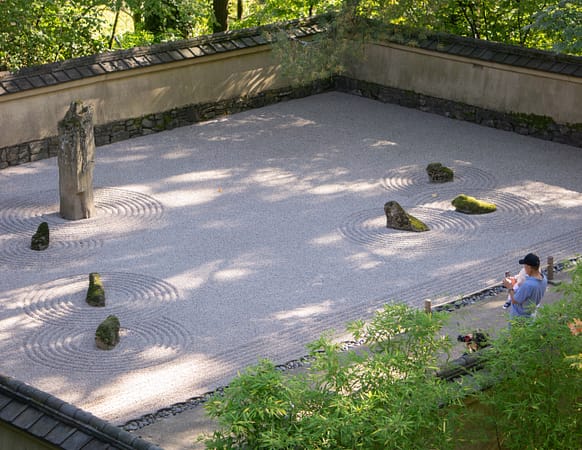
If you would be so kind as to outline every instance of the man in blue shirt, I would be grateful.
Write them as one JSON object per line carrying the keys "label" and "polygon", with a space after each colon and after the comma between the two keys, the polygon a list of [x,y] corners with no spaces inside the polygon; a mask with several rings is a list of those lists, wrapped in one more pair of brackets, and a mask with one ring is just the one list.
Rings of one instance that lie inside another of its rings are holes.
{"label": "man in blue shirt", "polygon": [[519,264],[523,264],[526,274],[526,279],[516,292],[513,285],[515,279],[505,278],[502,284],[507,288],[511,302],[510,318],[514,319],[518,317],[524,317],[528,318],[533,316],[545,293],[547,286],[547,279],[540,271],[540,260],[538,256],[532,253],[528,253],[524,258],[519,260]]}

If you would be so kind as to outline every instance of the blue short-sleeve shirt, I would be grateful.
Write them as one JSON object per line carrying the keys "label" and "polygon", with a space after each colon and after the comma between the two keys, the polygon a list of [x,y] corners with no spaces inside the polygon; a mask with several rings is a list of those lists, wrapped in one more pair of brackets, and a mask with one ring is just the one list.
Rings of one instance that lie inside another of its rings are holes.
{"label": "blue short-sleeve shirt", "polygon": [[518,316],[527,317],[531,317],[540,303],[545,293],[547,286],[547,278],[542,274],[542,280],[527,275],[524,282],[514,294],[514,299],[516,303],[512,303],[511,307],[510,316],[514,317]]}

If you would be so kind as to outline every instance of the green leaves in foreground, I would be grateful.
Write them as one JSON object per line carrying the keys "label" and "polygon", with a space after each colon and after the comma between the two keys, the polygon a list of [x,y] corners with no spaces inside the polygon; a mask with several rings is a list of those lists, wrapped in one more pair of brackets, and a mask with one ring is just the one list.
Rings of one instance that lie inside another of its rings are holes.
{"label": "green leaves in foreground", "polygon": [[300,375],[288,375],[277,370],[271,362],[263,361],[237,377],[221,396],[216,397],[205,406],[210,416],[218,419],[221,428],[206,443],[208,448],[324,449],[451,448],[451,432],[447,425],[452,409],[441,407],[455,400],[458,390],[435,377],[432,368],[436,367],[436,355],[448,349],[449,342],[436,334],[443,324],[443,315],[429,315],[403,305],[387,305],[368,325],[358,321],[350,326],[355,338],[364,341],[364,346],[357,351],[341,352],[338,345],[325,336],[308,346],[314,362]]}
{"label": "green leaves in foreground", "polygon": [[[341,351],[340,346],[325,335],[309,346],[313,363],[298,375],[281,373],[270,361],[263,361],[237,377],[221,396],[216,396],[206,406],[209,415],[217,419],[220,427],[206,442],[207,448],[298,449],[459,449],[475,442],[485,442],[485,448],[512,449],[537,449],[578,448],[582,429],[582,265],[574,273],[571,284],[563,286],[564,299],[558,303],[541,307],[535,320],[513,322],[511,328],[503,330],[484,354],[486,370],[476,373],[464,392],[461,384],[444,382],[434,376],[437,355],[447,352],[450,342],[438,335],[444,319],[440,314],[429,315],[403,305],[386,305],[368,324],[361,321],[350,324],[349,330],[362,345],[355,351]],[[492,386],[484,391],[474,392],[474,386]],[[460,401],[466,394],[469,401]]]}

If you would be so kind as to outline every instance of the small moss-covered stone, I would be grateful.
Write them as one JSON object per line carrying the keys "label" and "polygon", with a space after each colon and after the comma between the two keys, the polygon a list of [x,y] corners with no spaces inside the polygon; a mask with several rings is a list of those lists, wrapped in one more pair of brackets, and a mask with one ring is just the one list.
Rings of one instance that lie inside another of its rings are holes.
{"label": "small moss-covered stone", "polygon": [[429,227],[417,218],[407,213],[397,201],[391,201],[384,204],[384,209],[387,219],[387,228],[390,228],[407,231],[420,232],[428,231]]}
{"label": "small moss-covered stone", "polygon": [[40,251],[47,249],[49,245],[49,227],[47,222],[42,222],[38,227],[36,233],[32,236],[30,249]]}
{"label": "small moss-covered stone", "polygon": [[456,208],[456,211],[461,212],[467,214],[485,214],[490,213],[496,211],[496,205],[492,203],[477,199],[473,197],[461,194],[452,201],[452,205]]}
{"label": "small moss-covered stone", "polygon": [[103,285],[99,273],[90,273],[89,278],[89,285],[86,296],[86,301],[89,305],[97,307],[105,307],[105,294]]}
{"label": "small moss-covered stone", "polygon": [[439,183],[441,183],[453,181],[454,177],[454,173],[452,169],[442,165],[441,163],[435,162],[436,163],[431,163],[426,167],[426,171],[429,177],[429,181]]}
{"label": "small moss-covered stone", "polygon": [[119,319],[114,315],[109,315],[98,327],[95,334],[95,343],[98,348],[104,350],[109,350],[115,347],[119,343],[120,337],[119,338],[120,324]]}

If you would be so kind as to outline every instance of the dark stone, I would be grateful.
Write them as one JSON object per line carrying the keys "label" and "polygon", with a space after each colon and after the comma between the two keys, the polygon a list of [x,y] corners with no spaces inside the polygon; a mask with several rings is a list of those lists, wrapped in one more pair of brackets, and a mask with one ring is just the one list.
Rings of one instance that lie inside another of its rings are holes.
{"label": "dark stone", "polygon": [[391,201],[384,204],[384,209],[387,219],[387,228],[391,228],[400,230],[418,232],[428,231],[429,227],[421,221],[413,216],[405,212],[405,211],[397,201]]}
{"label": "dark stone", "polygon": [[96,307],[105,307],[105,294],[102,282],[99,273],[90,273],[89,278],[89,285],[86,296],[86,302],[90,305]]}
{"label": "dark stone", "polygon": [[99,325],[96,331],[95,336],[95,340],[96,346],[100,349],[105,350],[109,350],[113,348],[118,344],[120,339],[119,335],[120,325],[119,319],[114,315],[110,315]]}
{"label": "dark stone", "polygon": [[38,227],[36,233],[32,236],[30,249],[40,251],[47,249],[49,245],[49,227],[47,222],[42,222]]}
{"label": "dark stone", "polygon": [[426,167],[426,171],[431,182],[441,183],[453,181],[454,175],[453,170],[445,166],[440,163],[436,162],[437,163],[431,163]]}

